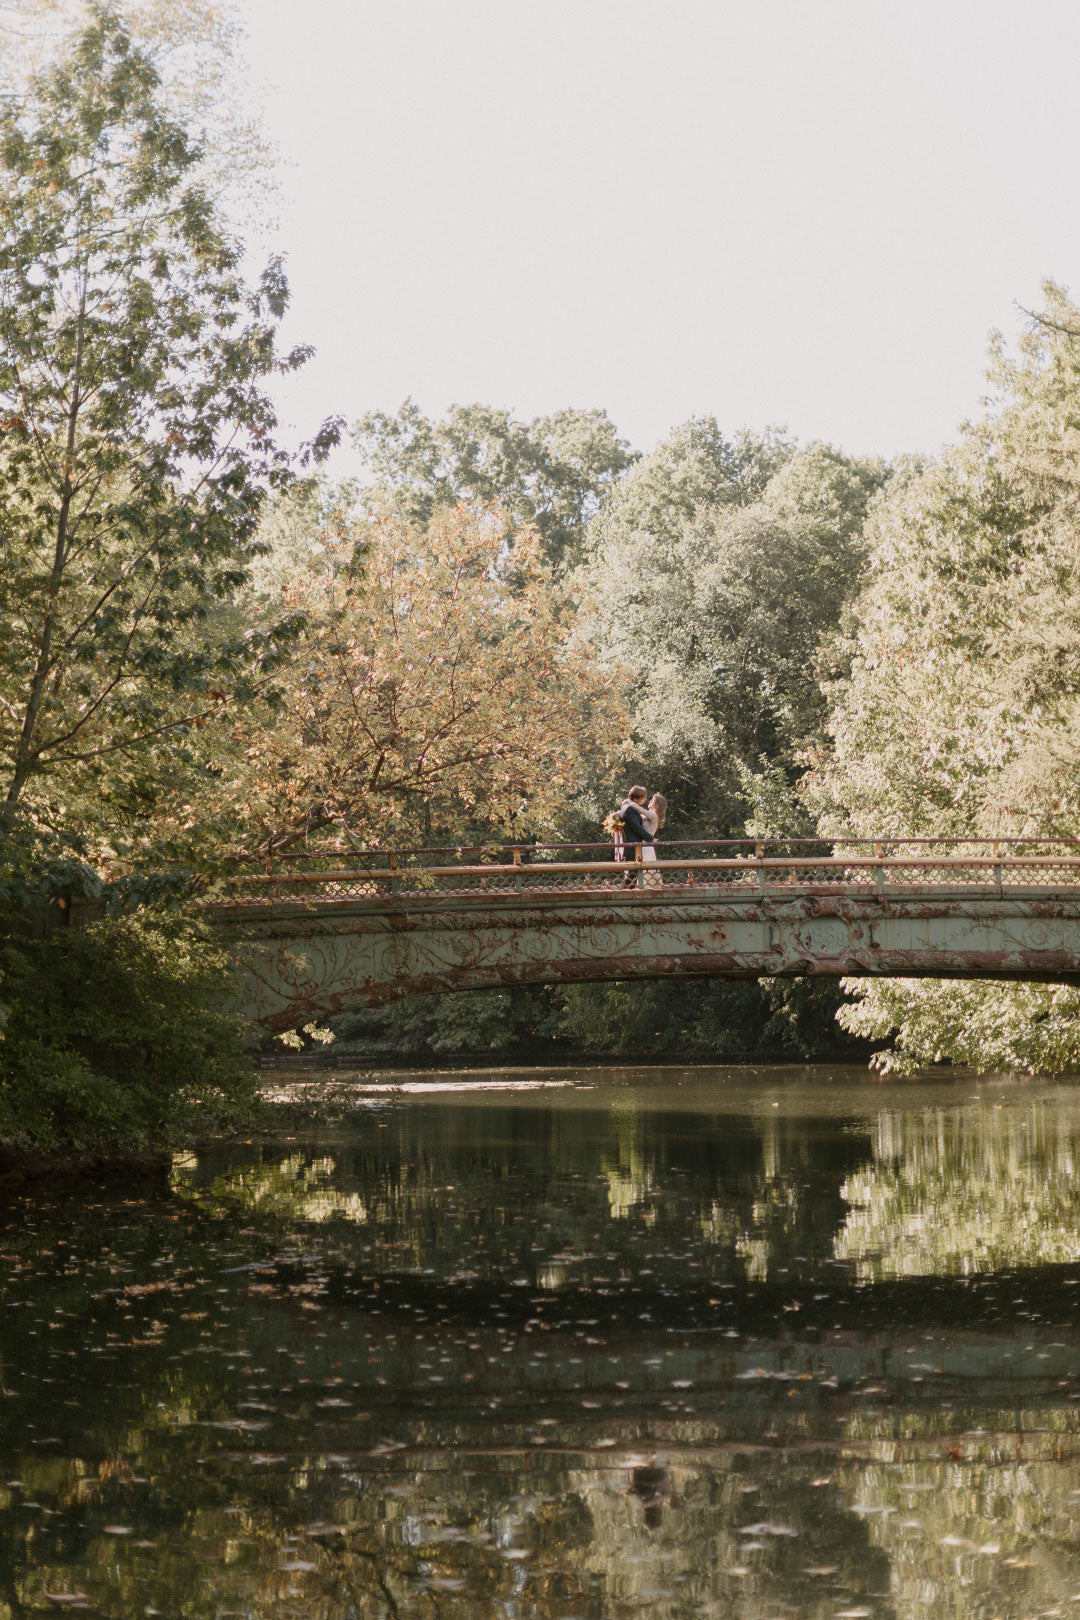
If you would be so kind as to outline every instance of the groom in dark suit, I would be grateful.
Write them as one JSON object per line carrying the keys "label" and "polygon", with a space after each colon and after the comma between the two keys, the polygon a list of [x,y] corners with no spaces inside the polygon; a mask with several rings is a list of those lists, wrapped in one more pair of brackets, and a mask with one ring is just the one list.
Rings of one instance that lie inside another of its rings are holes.
{"label": "groom in dark suit", "polygon": [[[632,786],[620,808],[623,826],[624,861],[636,862],[636,852],[634,846],[654,843],[653,836],[647,829],[642,819],[641,811],[647,800],[647,789],[640,786]],[[633,882],[628,873],[626,881]]]}

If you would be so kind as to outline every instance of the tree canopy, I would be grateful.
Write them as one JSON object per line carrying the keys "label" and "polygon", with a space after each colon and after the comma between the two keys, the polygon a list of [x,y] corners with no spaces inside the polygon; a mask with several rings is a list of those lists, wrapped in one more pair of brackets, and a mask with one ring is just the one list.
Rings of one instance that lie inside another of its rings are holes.
{"label": "tree canopy", "polygon": [[426,418],[412,400],[406,400],[395,415],[373,412],[358,421],[353,433],[372,475],[377,496],[396,505],[410,520],[424,525],[438,509],[463,501],[484,504],[498,502],[514,527],[531,526],[540,534],[549,560],[561,570],[577,559],[584,526],[635,457],[604,411],[567,409],[523,423],[506,410],[476,405],[453,405],[441,420]]}
{"label": "tree canopy", "polygon": [[581,577],[588,605],[582,632],[596,649],[634,670],[634,735],[644,771],[676,788],[686,821],[711,837],[736,833],[759,796],[752,784],[777,768],[794,781],[800,756],[824,716],[815,678],[818,649],[860,581],[861,527],[869,500],[884,478],[884,464],[856,461],[823,444],[799,450],[782,433],[738,434],[728,440],[712,419],[690,422],[626,474],[589,530],[589,559]]}
{"label": "tree canopy", "polygon": [[106,16],[119,23],[137,50],[151,63],[158,78],[158,96],[163,111],[186,131],[190,144],[198,150],[197,177],[220,211],[237,224],[266,226],[276,187],[274,153],[263,132],[250,90],[243,48],[244,35],[236,0],[63,0],[0,0],[0,82],[7,97],[17,100],[33,97],[33,79],[72,52],[84,31]]}
{"label": "tree canopy", "polygon": [[243,762],[229,769],[237,820],[258,848],[274,848],[317,832],[369,843],[456,841],[465,827],[520,838],[553,821],[582,774],[626,742],[622,672],[603,667],[573,646],[539,534],[520,529],[511,556],[506,548],[507,524],[500,512],[462,506],[440,510],[422,530],[389,511],[368,526],[362,548],[329,534],[311,562],[284,581],[282,607],[300,617],[305,627],[293,655],[276,677],[272,710],[253,709],[238,726]]}
{"label": "tree canopy", "polygon": [[[992,377],[997,389],[991,412],[936,461],[898,476],[868,524],[867,580],[852,608],[847,634],[848,669],[830,688],[829,738],[813,774],[809,797],[823,827],[834,831],[947,837],[1080,835],[1080,594],[1080,315],[1061,289],[1048,284],[1046,310],[1033,318],[1015,357],[994,346]],[[946,1058],[985,1067],[1060,1068],[1080,1062],[1080,997],[1067,987],[897,983],[857,983],[858,1005],[843,1013],[847,1027],[880,1039],[895,1032],[898,1050],[881,1061],[909,1067]]]}
{"label": "tree canopy", "polygon": [[[293,476],[289,459],[278,445],[268,379],[303,362],[306,349],[279,354],[274,336],[289,296],[282,266],[274,260],[252,286],[241,274],[241,247],[229,236],[198,179],[199,153],[184,129],[163,110],[158,73],[112,11],[97,10],[70,50],[0,112],[0,704],[2,822],[10,833],[19,817],[58,840],[79,839],[84,850],[148,836],[161,792],[197,766],[197,733],[227,693],[257,675],[258,648],[217,632],[216,617],[247,576],[264,496]],[[334,433],[330,425],[315,440],[320,450]]]}

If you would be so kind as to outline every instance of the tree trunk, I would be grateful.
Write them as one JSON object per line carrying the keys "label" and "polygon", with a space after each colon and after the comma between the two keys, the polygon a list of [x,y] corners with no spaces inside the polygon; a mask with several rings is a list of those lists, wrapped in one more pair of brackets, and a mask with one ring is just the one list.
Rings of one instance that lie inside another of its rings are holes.
{"label": "tree trunk", "polygon": [[35,665],[22,726],[13,762],[13,769],[0,818],[0,830],[7,832],[12,826],[22,791],[30,774],[35,752],[37,722],[51,666],[52,648],[60,594],[68,550],[70,509],[73,493],[71,467],[76,441],[78,416],[81,403],[81,382],[85,313],[85,286],[80,299],[71,401],[67,415],[66,452],[60,506],[57,514],[55,543],[45,611]]}

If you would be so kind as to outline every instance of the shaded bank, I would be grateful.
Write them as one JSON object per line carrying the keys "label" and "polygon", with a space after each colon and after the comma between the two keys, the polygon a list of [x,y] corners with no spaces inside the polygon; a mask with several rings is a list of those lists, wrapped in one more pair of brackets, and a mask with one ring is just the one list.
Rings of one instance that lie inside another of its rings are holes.
{"label": "shaded bank", "polygon": [[255,1106],[251,1034],[233,1017],[218,1011],[221,988],[231,970],[226,956],[200,927],[182,918],[145,912],[98,919],[84,927],[42,932],[31,909],[22,914],[9,907],[0,926],[0,1161],[143,1153],[189,1142],[210,1132],[234,1128]]}
{"label": "shaded bank", "polygon": [[578,1057],[649,1062],[826,1061],[848,1061],[872,1054],[874,1044],[844,1033],[834,1017],[843,998],[837,980],[792,978],[752,981],[687,979],[680,980],[506,988],[421,997],[342,1015],[329,1021],[337,1039],[328,1055],[378,1063],[467,1061],[572,1062]]}

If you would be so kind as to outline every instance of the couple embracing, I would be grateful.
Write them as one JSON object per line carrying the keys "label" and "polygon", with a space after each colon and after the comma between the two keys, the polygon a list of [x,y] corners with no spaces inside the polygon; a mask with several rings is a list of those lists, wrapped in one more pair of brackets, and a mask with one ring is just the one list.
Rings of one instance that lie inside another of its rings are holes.
{"label": "couple embracing", "polygon": [[[617,814],[617,821],[621,823],[615,835],[615,857],[617,861],[635,861],[637,857],[636,846],[640,846],[642,863],[656,863],[656,838],[666,819],[667,800],[661,793],[655,793],[650,800],[643,786],[633,786],[628,792]],[[662,881],[658,872],[645,872],[644,882],[647,887],[659,886]]]}

